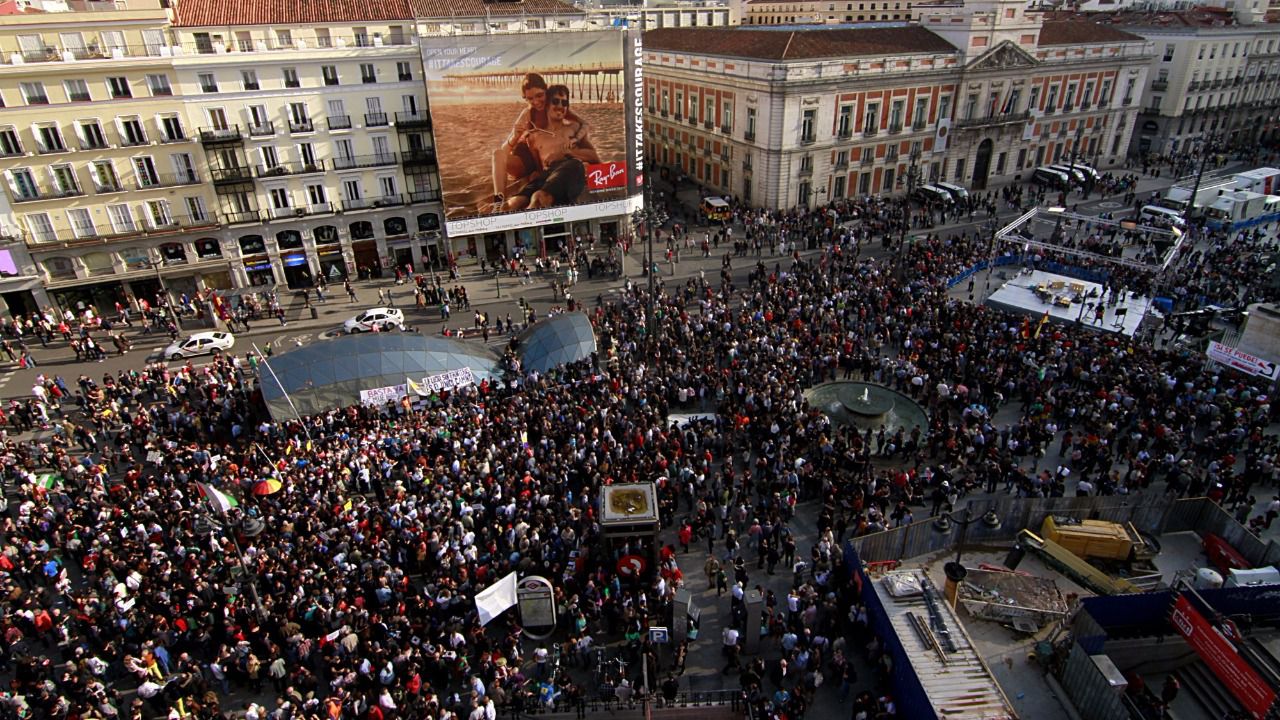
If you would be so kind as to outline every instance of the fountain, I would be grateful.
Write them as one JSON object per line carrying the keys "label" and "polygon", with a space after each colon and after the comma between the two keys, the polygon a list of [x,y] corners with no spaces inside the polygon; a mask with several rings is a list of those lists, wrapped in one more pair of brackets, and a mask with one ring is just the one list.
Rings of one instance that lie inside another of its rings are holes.
{"label": "fountain", "polygon": [[816,386],[806,391],[805,395],[810,405],[823,411],[833,422],[856,427],[860,430],[878,430],[883,427],[888,433],[902,427],[909,431],[918,425],[923,431],[928,429],[928,416],[921,406],[907,396],[884,386],[868,383],[848,381],[833,381]]}

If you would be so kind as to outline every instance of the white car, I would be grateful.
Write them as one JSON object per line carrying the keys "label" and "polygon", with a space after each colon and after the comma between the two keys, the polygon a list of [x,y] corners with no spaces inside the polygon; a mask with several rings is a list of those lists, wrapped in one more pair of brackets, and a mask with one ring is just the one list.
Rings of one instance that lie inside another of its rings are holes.
{"label": "white car", "polygon": [[216,351],[226,352],[234,346],[235,342],[234,336],[224,332],[211,331],[197,333],[185,338],[180,338],[165,348],[163,352],[165,360],[172,360],[183,359],[197,355],[210,354]]}
{"label": "white car", "polygon": [[402,330],[404,326],[404,316],[401,310],[394,308],[379,307],[366,310],[353,318],[347,320],[344,324],[344,330],[348,333],[370,332],[375,328],[379,331]]}

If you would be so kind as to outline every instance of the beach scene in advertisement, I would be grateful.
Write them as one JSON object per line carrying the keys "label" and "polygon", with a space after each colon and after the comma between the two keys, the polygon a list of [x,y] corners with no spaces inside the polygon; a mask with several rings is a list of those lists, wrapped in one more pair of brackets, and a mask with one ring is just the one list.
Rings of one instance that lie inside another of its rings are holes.
{"label": "beach scene in advertisement", "polygon": [[438,38],[429,42],[423,50],[446,219],[451,221],[618,200],[627,195],[626,102],[629,89],[623,61],[623,34],[616,31],[531,36]]}

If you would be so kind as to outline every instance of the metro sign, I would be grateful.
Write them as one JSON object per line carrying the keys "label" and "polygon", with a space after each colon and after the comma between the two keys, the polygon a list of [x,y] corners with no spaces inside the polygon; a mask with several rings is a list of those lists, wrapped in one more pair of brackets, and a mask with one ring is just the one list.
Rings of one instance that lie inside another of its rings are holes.
{"label": "metro sign", "polygon": [[627,186],[627,168],[624,162],[613,161],[602,163],[590,163],[586,167],[587,188],[591,191],[597,191]]}

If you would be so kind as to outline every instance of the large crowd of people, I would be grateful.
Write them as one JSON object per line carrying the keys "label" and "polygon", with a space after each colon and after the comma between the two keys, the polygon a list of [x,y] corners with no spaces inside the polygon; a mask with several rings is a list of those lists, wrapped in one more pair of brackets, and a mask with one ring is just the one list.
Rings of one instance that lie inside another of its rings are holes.
{"label": "large crowd of people", "polygon": [[[745,283],[731,274],[659,283],[656,298],[636,284],[588,309],[600,344],[596,356],[545,374],[523,371],[509,354],[505,382],[464,387],[418,405],[350,406],[295,420],[271,420],[257,388],[257,356],[219,357],[204,367],[143,366],[113,375],[43,376],[3,443],[3,478],[16,497],[6,507],[0,567],[0,669],[14,678],[0,701],[0,718],[483,718],[548,700],[570,707],[599,692],[574,669],[592,663],[592,645],[621,641],[638,669],[615,682],[639,684],[639,663],[652,663],[653,692],[669,692],[643,630],[670,611],[677,588],[692,583],[725,590],[730,611],[723,636],[727,667],[763,717],[801,717],[818,692],[839,692],[859,718],[895,717],[880,647],[840,566],[840,542],[949,508],[970,491],[1056,497],[1071,492],[1212,494],[1226,504],[1247,504],[1252,487],[1277,483],[1277,443],[1263,432],[1276,414],[1263,388],[1243,377],[1205,371],[1203,359],[1080,328],[1054,325],[1031,333],[1022,318],[954,298],[947,280],[989,251],[974,235],[933,233],[876,260],[864,248],[895,242],[914,223],[910,206],[887,198],[787,214],[734,208],[747,241],[789,251],[756,259]],[[598,499],[602,485],[655,479],[671,542],[658,549],[655,571],[642,581],[618,576],[615,560],[639,547],[603,540]],[[875,381],[907,393],[930,410],[929,426],[862,432],[835,424],[805,400],[804,389],[839,377]],[[481,627],[473,595],[512,570],[554,581],[562,631],[555,645],[523,641],[513,612]],[[1206,238],[1179,263],[1179,285],[1191,293],[1243,302],[1270,292],[1256,280],[1261,234],[1240,254],[1228,238]],[[739,662],[742,593],[780,565],[794,580],[787,598],[768,597],[763,630],[775,639],[780,659]],[[794,519],[801,504],[816,515],[816,535],[801,538]],[[681,426],[670,421],[674,408],[706,410],[714,417]],[[54,429],[48,440],[19,439],[37,423]],[[859,684],[855,655],[879,672]],[[993,195],[975,202],[975,210],[996,212]]]}

